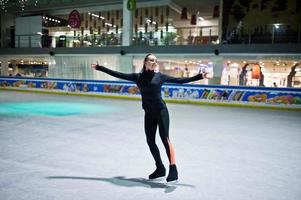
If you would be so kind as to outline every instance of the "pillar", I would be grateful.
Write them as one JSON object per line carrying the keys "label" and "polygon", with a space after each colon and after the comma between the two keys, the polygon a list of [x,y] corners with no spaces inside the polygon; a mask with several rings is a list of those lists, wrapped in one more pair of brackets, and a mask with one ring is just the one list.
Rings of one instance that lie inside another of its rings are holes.
{"label": "pillar", "polygon": [[223,68],[223,58],[220,56],[215,56],[211,58],[211,59],[213,63],[213,78],[212,78],[208,80],[208,84],[220,85],[221,81],[222,72]]}
{"label": "pillar", "polygon": [[127,1],[129,0],[123,0],[123,24],[122,41],[122,46],[130,46],[132,44],[133,20],[133,12],[129,11],[127,7]]}
{"label": "pillar", "polygon": [[131,73],[135,72],[133,70],[133,57],[131,56],[125,55],[121,55],[119,61],[120,59],[119,67],[120,68],[116,70],[126,73]]}

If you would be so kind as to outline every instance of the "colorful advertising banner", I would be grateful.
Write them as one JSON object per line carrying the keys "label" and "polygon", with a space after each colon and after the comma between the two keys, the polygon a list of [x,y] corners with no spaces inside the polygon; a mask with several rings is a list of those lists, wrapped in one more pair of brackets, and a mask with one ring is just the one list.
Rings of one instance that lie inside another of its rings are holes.
{"label": "colorful advertising banner", "polygon": [[[162,88],[162,97],[167,100],[170,100],[189,103],[190,102],[213,102],[211,103],[222,102],[231,104],[254,105],[261,105],[284,106],[301,108],[301,89],[293,88],[276,88],[254,87],[226,86],[216,85],[170,84],[165,84]],[[5,77],[0,77],[0,88],[16,88],[24,90],[33,90],[53,92],[77,93],[82,94],[98,94],[111,96],[140,97],[140,92],[137,86],[133,82],[115,81],[102,81],[63,79],[44,79]]]}

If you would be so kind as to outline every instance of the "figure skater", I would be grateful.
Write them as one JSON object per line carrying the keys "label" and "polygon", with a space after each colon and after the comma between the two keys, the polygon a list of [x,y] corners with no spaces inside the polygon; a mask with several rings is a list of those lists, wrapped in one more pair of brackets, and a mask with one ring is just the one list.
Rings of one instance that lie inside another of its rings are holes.
{"label": "figure skater", "polygon": [[111,70],[103,66],[97,65],[91,66],[96,70],[101,71],[117,78],[135,82],[139,89],[142,97],[142,106],[145,112],[144,123],[144,127],[148,146],[155,161],[156,167],[155,171],[148,176],[150,180],[166,176],[166,170],[161,160],[160,153],[155,141],[157,127],[159,127],[159,134],[166,151],[169,161],[169,173],[166,180],[167,182],[176,181],[178,178],[178,174],[176,165],[174,149],[169,137],[169,114],[166,105],[161,96],[161,88],[163,83],[186,83],[206,78],[207,74],[200,71],[197,75],[187,78],[183,78],[171,77],[158,71],[157,57],[153,54],[147,54],[144,60],[143,67],[140,73],[123,73]]}

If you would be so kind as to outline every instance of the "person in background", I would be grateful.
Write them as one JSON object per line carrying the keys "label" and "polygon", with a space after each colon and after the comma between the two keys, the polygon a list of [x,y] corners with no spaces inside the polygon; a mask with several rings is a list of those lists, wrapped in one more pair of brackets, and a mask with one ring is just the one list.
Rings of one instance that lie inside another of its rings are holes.
{"label": "person in background", "polygon": [[189,71],[188,67],[186,66],[184,69],[184,77],[189,77],[190,72]]}

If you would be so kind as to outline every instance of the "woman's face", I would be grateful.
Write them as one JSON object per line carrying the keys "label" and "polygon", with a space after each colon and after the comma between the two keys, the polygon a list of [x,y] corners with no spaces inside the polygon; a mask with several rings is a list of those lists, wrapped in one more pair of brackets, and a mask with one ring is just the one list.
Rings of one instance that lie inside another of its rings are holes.
{"label": "woman's face", "polygon": [[144,64],[145,64],[146,70],[147,71],[154,71],[155,69],[155,67],[156,69],[158,65],[157,64],[157,59],[155,55],[151,54],[152,55],[149,55]]}

